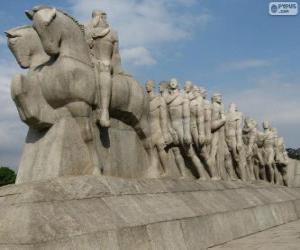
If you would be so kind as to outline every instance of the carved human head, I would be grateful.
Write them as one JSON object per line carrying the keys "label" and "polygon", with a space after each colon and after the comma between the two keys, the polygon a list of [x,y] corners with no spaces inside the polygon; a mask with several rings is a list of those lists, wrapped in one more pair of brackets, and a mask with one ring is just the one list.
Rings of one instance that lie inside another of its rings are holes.
{"label": "carved human head", "polygon": [[173,78],[169,81],[171,82],[169,84],[170,89],[178,89],[179,88],[177,79]]}
{"label": "carved human head", "polygon": [[272,127],[271,130],[276,138],[277,136],[278,138],[278,130],[276,128]]}
{"label": "carved human head", "polygon": [[253,127],[257,127],[258,124],[256,120],[254,119],[250,119],[250,123]]}
{"label": "carved human head", "polygon": [[237,105],[234,103],[230,103],[229,107],[229,111],[232,112],[236,112],[237,110]]}
{"label": "carved human head", "polygon": [[188,93],[192,91],[194,86],[193,87],[193,83],[190,81],[186,81],[184,87],[185,92]]}
{"label": "carved human head", "polygon": [[270,122],[268,121],[264,121],[262,125],[263,126],[263,130],[264,128],[265,130],[270,128]]}
{"label": "carved human head", "polygon": [[199,87],[199,88],[201,92],[201,94],[204,100],[205,99],[207,98],[207,90],[203,87]]}
{"label": "carved human head", "polygon": [[193,97],[195,98],[200,96],[201,98],[202,94],[201,90],[198,86],[194,86],[192,89]]}
{"label": "carved human head", "polygon": [[94,27],[101,26],[99,27],[104,27],[104,28],[109,26],[108,22],[107,21],[107,16],[106,12],[105,12],[101,10],[93,10],[92,15],[92,22]]}
{"label": "carved human head", "polygon": [[153,91],[155,88],[155,81],[153,80],[148,80],[145,85],[146,91],[149,92]]}
{"label": "carved human head", "polygon": [[163,81],[159,83],[159,89],[160,93],[162,93],[168,90],[169,84],[169,82],[167,81]]}
{"label": "carved human head", "polygon": [[215,102],[221,104],[222,102],[222,95],[219,93],[214,93],[212,97],[212,102]]}

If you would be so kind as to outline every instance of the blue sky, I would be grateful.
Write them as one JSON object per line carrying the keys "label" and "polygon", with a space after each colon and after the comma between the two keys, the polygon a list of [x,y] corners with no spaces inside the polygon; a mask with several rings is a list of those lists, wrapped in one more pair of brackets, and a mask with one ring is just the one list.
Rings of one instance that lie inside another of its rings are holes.
{"label": "blue sky", "polygon": [[14,105],[10,99],[9,87],[11,75],[22,71],[16,64],[6,45],[6,40],[3,32],[10,28],[30,23],[23,14],[25,10],[42,3],[64,9],[82,22],[89,20],[93,8],[105,9],[108,14],[109,22],[118,31],[124,68],[135,76],[142,84],[148,79],[159,81],[176,77],[181,83],[187,80],[191,80],[195,83],[206,87],[211,95],[215,91],[223,93],[225,103],[235,102],[246,115],[254,117],[260,122],[264,119],[270,120],[273,125],[279,129],[279,133],[285,137],[287,146],[292,147],[300,147],[300,100],[299,96],[300,88],[300,16],[269,16],[268,11],[268,5],[270,1],[264,0],[110,0],[92,0],[40,1],[29,0],[25,1],[10,0],[2,2],[0,14],[1,19],[0,26],[1,33],[0,42],[0,164],[17,167],[27,128],[20,122]]}

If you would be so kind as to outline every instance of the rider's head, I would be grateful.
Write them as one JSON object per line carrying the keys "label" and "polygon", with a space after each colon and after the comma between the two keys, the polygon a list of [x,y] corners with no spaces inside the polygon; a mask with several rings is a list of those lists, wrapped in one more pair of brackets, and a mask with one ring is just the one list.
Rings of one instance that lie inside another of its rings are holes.
{"label": "rider's head", "polygon": [[103,27],[108,27],[109,25],[107,21],[107,16],[106,12],[105,12],[101,10],[93,10],[92,14],[93,26],[96,27],[98,26]]}

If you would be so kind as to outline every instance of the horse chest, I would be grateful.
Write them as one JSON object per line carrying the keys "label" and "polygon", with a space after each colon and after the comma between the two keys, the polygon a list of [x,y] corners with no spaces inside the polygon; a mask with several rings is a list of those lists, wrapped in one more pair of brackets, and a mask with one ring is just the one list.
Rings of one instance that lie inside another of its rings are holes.
{"label": "horse chest", "polygon": [[75,61],[71,62],[66,60],[65,62],[59,62],[55,64],[50,67],[45,67],[40,75],[40,82],[43,95],[46,100],[52,107],[56,108],[61,107],[71,102],[79,101],[83,101],[88,103],[92,103],[94,98],[95,87],[94,74],[92,70],[87,70],[86,66],[80,67],[81,65]]}

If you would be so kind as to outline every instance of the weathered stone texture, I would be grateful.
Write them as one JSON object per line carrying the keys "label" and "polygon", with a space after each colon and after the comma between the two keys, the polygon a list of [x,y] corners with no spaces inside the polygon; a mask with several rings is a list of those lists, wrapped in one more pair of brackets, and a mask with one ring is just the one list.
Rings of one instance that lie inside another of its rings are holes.
{"label": "weathered stone texture", "polygon": [[50,181],[7,186],[0,189],[0,207],[3,215],[0,219],[0,249],[7,249],[180,249],[202,249],[219,244],[282,224],[299,219],[300,215],[300,194],[299,189],[272,185],[262,182],[258,182],[254,185],[240,182],[214,182],[167,179],[129,180],[110,177],[82,176],[79,177],[60,178]]}

